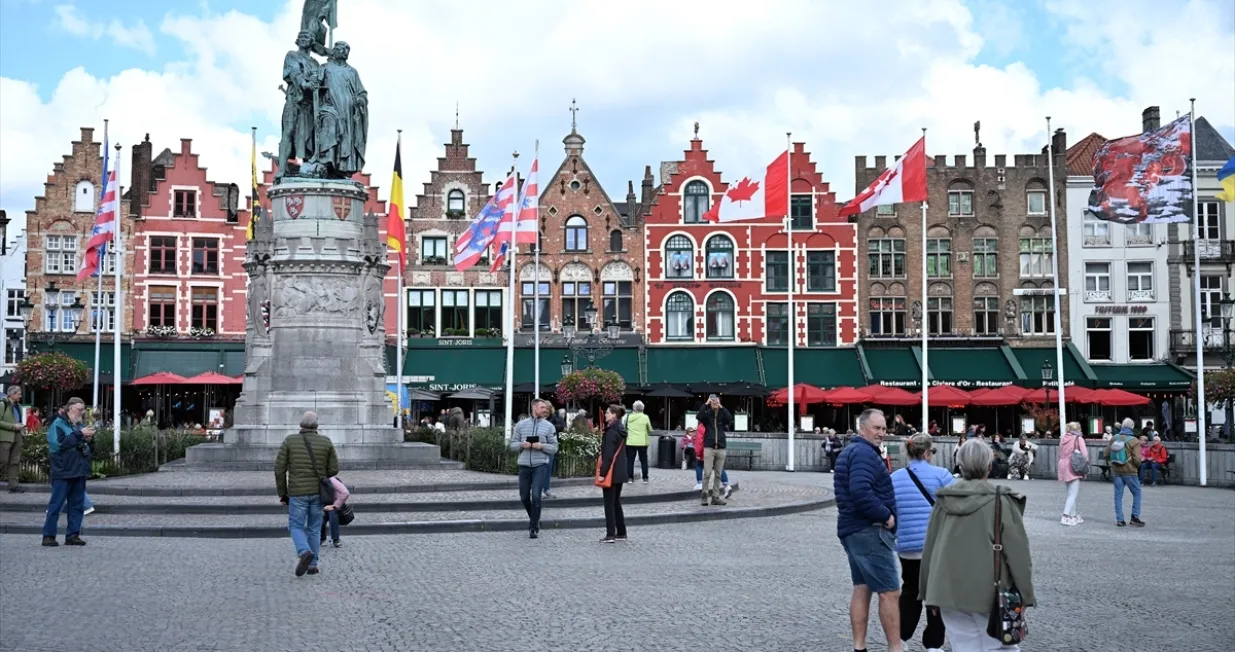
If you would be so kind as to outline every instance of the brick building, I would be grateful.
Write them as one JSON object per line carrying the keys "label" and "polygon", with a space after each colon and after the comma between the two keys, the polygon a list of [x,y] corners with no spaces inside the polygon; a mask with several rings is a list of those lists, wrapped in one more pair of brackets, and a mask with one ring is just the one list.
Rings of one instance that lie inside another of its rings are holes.
{"label": "brick building", "polygon": [[503,309],[508,280],[505,270],[490,274],[490,261],[488,255],[470,269],[459,273],[452,265],[454,243],[491,198],[490,190],[463,140],[463,130],[455,128],[436,169],[432,171],[409,214],[408,228],[409,254],[406,279],[407,311],[406,329],[410,335],[428,337],[447,336],[485,337],[493,330],[503,329]]}
{"label": "brick building", "polygon": [[[789,263],[788,238],[781,218],[720,224],[704,221],[702,215],[719,199],[727,186],[696,134],[682,160],[662,164],[662,188],[646,217],[647,325],[649,344],[693,344],[716,345],[751,344],[786,347],[791,333],[788,311]],[[858,334],[855,225],[837,217],[836,198],[801,143],[794,143],[791,159],[791,194],[796,272],[795,305],[798,311],[796,345],[803,347],[852,346]]]}

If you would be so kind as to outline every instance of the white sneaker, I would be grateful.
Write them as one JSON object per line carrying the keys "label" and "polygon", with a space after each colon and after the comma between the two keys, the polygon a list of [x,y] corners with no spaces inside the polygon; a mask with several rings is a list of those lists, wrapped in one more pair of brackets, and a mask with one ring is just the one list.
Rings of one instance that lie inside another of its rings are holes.
{"label": "white sneaker", "polygon": [[1075,524],[1080,524],[1084,522],[1084,521],[1080,515],[1079,514],[1072,517]]}
{"label": "white sneaker", "polygon": [[1061,519],[1060,524],[1066,526],[1074,526],[1077,524],[1073,517],[1065,515]]}
{"label": "white sneaker", "polygon": [[88,515],[94,512],[95,508],[94,507],[90,507],[89,509],[84,510],[83,515]]}
{"label": "white sneaker", "polygon": [[700,482],[696,483],[695,488],[696,491],[701,491],[702,489],[702,484],[703,483]]}
{"label": "white sneaker", "polygon": [[724,485],[723,490],[723,499],[727,499],[731,496],[732,492],[732,485]]}

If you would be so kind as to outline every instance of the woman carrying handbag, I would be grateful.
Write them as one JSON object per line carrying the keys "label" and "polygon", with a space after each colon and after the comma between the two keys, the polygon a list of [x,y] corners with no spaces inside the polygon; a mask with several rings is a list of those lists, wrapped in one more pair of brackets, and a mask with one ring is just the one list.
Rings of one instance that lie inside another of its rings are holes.
{"label": "woman carrying handbag", "polygon": [[610,543],[627,540],[627,533],[620,499],[622,488],[628,478],[624,451],[627,432],[621,422],[626,410],[620,405],[610,405],[605,412],[605,426],[600,457],[597,461],[595,485],[602,488],[606,526],[606,534],[600,543]]}

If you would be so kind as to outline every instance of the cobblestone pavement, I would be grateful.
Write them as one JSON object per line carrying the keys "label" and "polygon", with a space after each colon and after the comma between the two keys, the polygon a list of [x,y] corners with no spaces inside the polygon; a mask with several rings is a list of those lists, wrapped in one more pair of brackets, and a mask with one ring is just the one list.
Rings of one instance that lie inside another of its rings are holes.
{"label": "cobblestone pavement", "polygon": [[[348,537],[342,550],[325,550],[322,575],[295,579],[289,541],[94,538],[86,548],[40,548],[36,536],[0,536],[0,652],[284,651],[309,649],[488,652],[621,650],[770,652],[849,651],[847,609],[850,590],[846,560],[835,536],[834,509],[783,517],[632,529],[630,543],[600,546],[596,530],[550,531],[534,542],[517,533]],[[1064,493],[1058,482],[1015,482],[1014,487],[1029,496],[1026,522],[1033,549],[1038,607],[1031,611],[1031,637],[1025,651],[1228,651],[1235,637],[1235,491],[1170,487],[1145,490],[1144,529],[1114,528],[1110,484],[1090,482],[1083,485],[1079,505],[1088,522],[1073,529],[1057,524]],[[796,474],[793,484],[829,486],[831,475]],[[783,474],[744,474],[751,484],[780,479]],[[874,625],[869,649],[886,649]]]}

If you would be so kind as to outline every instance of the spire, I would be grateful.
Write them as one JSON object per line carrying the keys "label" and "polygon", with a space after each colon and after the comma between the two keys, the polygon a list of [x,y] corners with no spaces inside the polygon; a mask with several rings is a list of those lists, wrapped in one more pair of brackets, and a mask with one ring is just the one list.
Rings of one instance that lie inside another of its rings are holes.
{"label": "spire", "polygon": [[459,109],[459,103],[460,102],[456,101],[455,123],[454,130],[460,130]]}
{"label": "spire", "polygon": [[581,156],[585,140],[577,131],[577,113],[579,110],[576,100],[572,98],[570,109],[572,115],[571,124],[571,132],[564,139],[565,151],[568,156]]}

